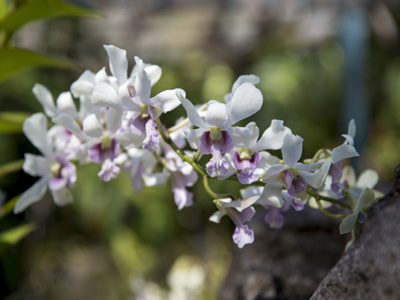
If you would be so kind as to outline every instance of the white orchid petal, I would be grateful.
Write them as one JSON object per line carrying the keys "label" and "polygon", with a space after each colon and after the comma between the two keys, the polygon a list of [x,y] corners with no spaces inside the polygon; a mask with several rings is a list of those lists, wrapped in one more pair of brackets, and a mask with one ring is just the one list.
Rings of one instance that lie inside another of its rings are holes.
{"label": "white orchid petal", "polygon": [[173,89],[175,90],[167,90],[160,93],[154,97],[153,97],[151,102],[155,104],[153,105],[159,108],[160,108],[163,113],[167,113],[167,112],[171,111],[181,104],[176,94],[177,89]]}
{"label": "white orchid petal", "polygon": [[287,165],[283,164],[275,164],[277,165],[272,165],[271,167],[267,169],[262,179],[263,182],[277,181],[276,180],[277,175],[288,168]]}
{"label": "white orchid petal", "polygon": [[153,86],[160,78],[162,73],[162,69],[157,65],[147,65],[145,64],[144,70],[148,75],[151,81],[151,85]]}
{"label": "white orchid petal", "polygon": [[353,138],[355,137],[356,133],[356,127],[355,120],[353,119],[349,122],[348,129],[348,135],[352,137]]}
{"label": "white orchid petal", "polygon": [[292,133],[291,129],[283,125],[283,121],[273,119],[271,123],[270,127],[265,130],[262,136],[254,148],[254,151],[258,151],[270,149],[275,150],[281,149],[285,136]]}
{"label": "white orchid petal", "polygon": [[72,133],[80,139],[83,140],[87,140],[87,137],[83,132],[80,127],[76,122],[70,115],[62,114],[57,117],[52,119],[54,123],[63,127]]}
{"label": "white orchid petal", "polygon": [[195,107],[189,100],[185,98],[185,92],[180,89],[176,89],[176,94],[180,102],[181,102],[187,113],[187,115],[191,123],[196,126],[204,129],[208,127],[206,125],[205,123],[201,118]]}
{"label": "white orchid petal", "polygon": [[93,72],[86,70],[87,71],[83,72],[81,76],[72,84],[70,89],[74,97],[86,96],[91,95],[93,90],[95,79],[95,75]]}
{"label": "white orchid petal", "polygon": [[206,123],[212,126],[215,126],[222,127],[225,122],[228,118],[226,105],[222,103],[215,101],[210,101],[207,108],[206,113]]}
{"label": "white orchid petal", "polygon": [[148,74],[146,72],[143,67],[143,62],[139,57],[135,57],[136,64],[137,68],[137,76],[135,82],[135,88],[136,92],[142,103],[147,105],[151,105],[150,97],[151,89],[151,81]]}
{"label": "white orchid petal", "polygon": [[244,83],[237,88],[233,95],[231,100],[227,105],[229,117],[229,122],[231,125],[237,123],[237,122],[250,116],[259,111],[262,105],[263,101],[263,97],[261,92],[255,86],[250,83]]}
{"label": "white orchid petal", "polygon": [[73,202],[72,194],[71,193],[68,188],[63,188],[61,189],[56,191],[50,190],[51,193],[53,198],[54,203],[59,206],[64,206]]}
{"label": "white orchid petal", "polygon": [[371,189],[377,184],[379,180],[379,176],[377,172],[373,170],[369,169],[366,170],[360,174],[358,179],[357,182],[357,187],[362,188],[371,188]]}
{"label": "white orchid petal", "polygon": [[44,176],[48,174],[49,174],[49,165],[48,160],[44,157],[27,153],[26,155],[25,153],[25,158],[23,166],[23,170],[28,174],[32,176]]}
{"label": "white orchid petal", "polygon": [[124,112],[121,110],[117,110],[110,108],[107,113],[107,131],[113,133],[117,132],[118,129],[120,129],[122,123],[123,117]]}
{"label": "white orchid petal", "polygon": [[221,218],[226,214],[221,211],[215,211],[213,215],[209,217],[209,221],[216,223],[220,223]]}
{"label": "white orchid petal", "polygon": [[258,201],[257,200],[258,204],[263,205],[268,205],[280,208],[281,207],[283,206],[284,202],[283,198],[282,197],[282,185],[278,183],[268,183],[264,188],[262,192]]}
{"label": "white orchid petal", "polygon": [[83,122],[83,130],[85,134],[91,137],[101,137],[103,133],[103,131],[102,127],[97,118],[95,114],[91,114],[85,118]]}
{"label": "white orchid petal", "polygon": [[358,152],[357,152],[353,146],[345,144],[341,144],[343,145],[339,146],[332,150],[332,163],[334,164],[342,160],[353,157],[359,156]]}
{"label": "white orchid petal", "polygon": [[168,174],[163,172],[157,172],[159,173],[145,174],[143,175],[143,179],[146,186],[161,186],[166,184],[169,178]]}
{"label": "white orchid petal", "polygon": [[314,172],[304,171],[299,170],[298,173],[309,185],[317,189],[321,188],[323,185],[327,177],[330,167],[331,163],[327,160],[318,170]]}
{"label": "white orchid petal", "polygon": [[[245,126],[247,127],[232,127],[230,133],[236,147],[243,148],[248,148],[254,146],[259,135],[259,130],[255,122],[250,122],[250,123]],[[253,149],[255,153],[257,151]]]}
{"label": "white orchid petal", "polygon": [[25,135],[37,149],[38,149],[46,156],[50,156],[52,152],[48,139],[47,132],[47,119],[43,113],[36,113],[31,116],[24,121],[23,126],[23,131]]}
{"label": "white orchid petal", "polygon": [[204,129],[200,128],[196,129],[186,129],[184,132],[187,140],[192,149],[198,149],[201,135],[204,133]]}
{"label": "white orchid petal", "polygon": [[127,72],[128,64],[126,56],[126,50],[121,49],[112,45],[104,45],[104,47],[107,52],[109,59],[109,64],[111,73],[115,76],[119,84],[120,84],[124,83],[127,79]]}
{"label": "white orchid petal", "polygon": [[289,168],[293,167],[300,159],[302,154],[302,146],[303,140],[300,136],[291,134],[289,134],[284,137],[284,141],[282,147],[282,154],[283,160],[287,163],[288,167]]}
{"label": "white orchid petal", "polygon": [[62,92],[57,99],[57,107],[58,111],[60,114],[64,113],[69,115],[74,116],[77,114],[77,110],[74,101],[70,92]]}
{"label": "white orchid petal", "polygon": [[118,97],[122,107],[127,110],[130,111],[134,111],[139,112],[141,108],[142,104],[140,101],[137,101],[137,97],[132,98],[130,93],[129,90],[131,84],[132,83],[128,82],[119,87],[118,93]]}
{"label": "white orchid petal", "polygon": [[254,75],[242,75],[234,82],[231,93],[227,94],[225,97],[225,102],[227,103],[231,100],[232,96],[238,87],[242,84],[248,82],[246,83],[250,83],[254,85],[259,83],[260,80],[259,77],[258,77]]}
{"label": "white orchid petal", "polygon": [[47,177],[43,177],[21,195],[17,201],[14,207],[14,212],[15,214],[19,213],[23,211],[29,206],[34,203],[42,199],[47,190],[47,186],[50,179]]}
{"label": "white orchid petal", "polygon": [[35,85],[32,90],[35,96],[40,103],[42,105],[45,112],[49,117],[54,117],[58,115],[58,113],[54,103],[53,97],[49,91],[46,87],[40,84],[35,84]]}
{"label": "white orchid petal", "polygon": [[108,84],[103,82],[96,85],[93,91],[92,98],[92,102],[97,105],[104,107],[112,107],[115,109],[121,109],[122,107],[118,96],[116,91],[115,90],[112,86]]}

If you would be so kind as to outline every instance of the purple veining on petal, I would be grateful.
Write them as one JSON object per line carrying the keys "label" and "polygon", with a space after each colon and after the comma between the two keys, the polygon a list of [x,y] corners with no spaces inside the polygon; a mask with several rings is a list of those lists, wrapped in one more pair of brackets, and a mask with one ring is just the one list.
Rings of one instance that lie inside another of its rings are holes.
{"label": "purple veining on petal", "polygon": [[145,130],[146,128],[146,137],[144,141],[143,142],[143,148],[149,150],[150,152],[154,152],[159,146],[159,134],[156,128],[156,124],[153,119],[149,118],[146,123]]}
{"label": "purple veining on petal", "polygon": [[292,184],[293,178],[293,177],[292,173],[288,170],[284,170],[281,174],[282,174],[282,177],[283,181],[285,184],[288,190],[289,190]]}
{"label": "purple veining on petal", "polygon": [[301,199],[293,198],[292,199],[292,203],[291,203],[293,207],[296,211],[300,211],[303,210],[304,206],[305,206],[305,202],[301,201]]}
{"label": "purple veining on petal", "polygon": [[249,184],[254,182],[258,180],[259,179],[259,175],[249,168],[247,168],[243,170],[237,175],[239,182],[241,182],[243,184]]}
{"label": "purple veining on petal", "polygon": [[296,195],[302,193],[306,191],[308,185],[304,178],[300,176],[297,176],[292,182],[292,186],[294,186],[295,193]]}
{"label": "purple veining on petal", "polygon": [[206,165],[206,170],[208,174],[212,177],[223,176],[228,172],[229,166],[228,162],[224,159],[219,151],[214,151],[213,155],[209,162]]}
{"label": "purple veining on petal", "polygon": [[107,182],[117,177],[119,173],[120,169],[116,164],[111,161],[112,160],[107,159],[102,165],[102,169],[101,170],[98,174],[99,178],[104,181]]}
{"label": "purple veining on petal", "polygon": [[218,149],[215,145],[214,147],[219,150],[222,152],[220,153],[228,153],[233,150],[234,144],[233,140],[232,138],[227,131],[221,130],[222,138],[218,141],[214,141],[216,142],[220,142],[215,144],[218,144]]}
{"label": "purple veining on petal", "polygon": [[232,137],[231,137],[227,131],[222,130],[221,133],[221,139],[217,140],[212,140],[210,136],[210,131],[205,131],[202,135],[200,139],[200,143],[199,148],[200,152],[204,154],[213,154],[213,152],[217,150],[221,152],[222,153],[228,153],[233,149],[234,145]]}
{"label": "purple veining on petal", "polygon": [[261,155],[257,152],[256,152],[254,153],[253,153],[249,161],[250,161],[250,168],[253,170],[257,168],[257,166],[261,159]]}
{"label": "purple veining on petal", "polygon": [[244,167],[245,161],[240,159],[240,156],[238,152],[234,152],[232,156],[233,161],[235,166],[238,170],[242,170]]}
{"label": "purple veining on petal", "polygon": [[253,243],[254,241],[254,234],[253,230],[249,229],[247,225],[243,225],[245,226],[237,227],[236,226],[233,236],[233,241],[237,244],[239,248],[243,248],[244,245]]}
{"label": "purple veining on petal", "polygon": [[200,152],[204,154],[212,154],[214,150],[213,146],[213,142],[210,137],[210,133],[209,131],[205,131],[200,138],[200,142],[199,147]]}
{"label": "purple veining on petal", "polygon": [[110,147],[104,148],[103,150],[102,143],[100,143],[96,144],[89,149],[89,156],[90,160],[96,163],[102,163],[107,159],[114,160],[119,154],[119,144],[114,137],[112,139]]}

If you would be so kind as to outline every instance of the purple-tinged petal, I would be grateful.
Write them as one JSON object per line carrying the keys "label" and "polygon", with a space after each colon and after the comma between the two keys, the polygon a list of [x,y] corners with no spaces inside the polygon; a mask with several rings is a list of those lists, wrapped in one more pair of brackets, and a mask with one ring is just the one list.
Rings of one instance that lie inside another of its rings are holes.
{"label": "purple-tinged petal", "polygon": [[145,127],[146,131],[146,137],[144,141],[143,142],[143,148],[149,150],[147,151],[154,152],[159,146],[159,134],[156,128],[156,125],[153,119],[149,118],[147,122]]}
{"label": "purple-tinged petal", "polygon": [[67,183],[67,179],[62,177],[55,177],[50,180],[49,185],[50,190],[56,191],[61,190],[61,189],[66,187]]}
{"label": "purple-tinged petal", "polygon": [[227,153],[231,152],[234,146],[233,140],[227,131],[221,130],[222,137],[219,141],[215,141],[215,142],[219,142],[218,144],[218,148],[216,147],[214,147],[220,150],[221,153]]}
{"label": "purple-tinged petal", "polygon": [[103,150],[102,143],[100,143],[96,144],[89,149],[89,156],[90,160],[96,163],[102,163],[107,159],[114,160],[119,154],[119,145],[115,138],[111,139],[111,143],[110,147],[104,148]]}
{"label": "purple-tinged petal", "polygon": [[268,225],[272,228],[279,229],[283,227],[284,221],[284,217],[282,213],[280,208],[269,206],[269,209],[264,219]]}
{"label": "purple-tinged petal", "polygon": [[101,171],[98,174],[99,178],[104,181],[107,182],[117,177],[119,173],[120,169],[116,164],[111,161],[112,160],[107,159],[102,165]]}
{"label": "purple-tinged petal", "polygon": [[133,187],[135,194],[143,189],[143,186],[141,180],[142,176],[144,172],[144,168],[142,163],[139,163],[132,177],[131,178],[131,186]]}
{"label": "purple-tinged petal", "polygon": [[285,186],[288,190],[291,186],[293,181],[293,175],[289,170],[285,170],[280,174],[281,179],[285,185]]}
{"label": "purple-tinged petal", "polygon": [[130,121],[130,128],[132,133],[136,135],[145,135],[146,133],[146,124],[150,117],[144,118],[141,117],[141,116],[137,116],[133,121]]}
{"label": "purple-tinged petal", "polygon": [[254,235],[253,230],[250,230],[247,225],[243,225],[245,226],[237,227],[236,226],[235,231],[233,235],[233,241],[237,244],[239,248],[243,248],[244,245],[253,243],[254,241]]}
{"label": "purple-tinged petal", "polygon": [[239,182],[241,182],[243,184],[249,184],[254,182],[258,180],[259,178],[259,174],[255,172],[251,169],[250,168],[246,168],[242,170],[240,174],[237,175]]}
{"label": "purple-tinged petal", "polygon": [[299,194],[302,193],[307,190],[308,185],[304,178],[300,176],[296,176],[298,177],[294,180],[293,179],[292,186],[293,186],[295,190],[295,194]]}
{"label": "purple-tinged petal", "polygon": [[208,131],[206,131],[201,135],[200,140],[199,149],[202,154],[212,154],[214,150],[213,142],[212,141],[210,137],[210,132]]}
{"label": "purple-tinged petal", "polygon": [[187,191],[184,187],[179,187],[181,188],[173,188],[174,199],[175,203],[177,206],[178,210],[180,210],[184,208],[184,207],[188,207],[192,205],[193,203],[193,194]]}
{"label": "purple-tinged petal", "polygon": [[228,162],[224,159],[219,151],[214,151],[213,155],[211,159],[206,165],[206,170],[208,174],[212,177],[224,176],[227,172],[229,168],[229,166]]}

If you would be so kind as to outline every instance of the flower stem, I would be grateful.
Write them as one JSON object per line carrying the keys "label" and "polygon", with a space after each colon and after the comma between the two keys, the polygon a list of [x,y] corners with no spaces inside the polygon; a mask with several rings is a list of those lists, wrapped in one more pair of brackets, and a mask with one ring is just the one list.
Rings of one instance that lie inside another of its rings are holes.
{"label": "flower stem", "polygon": [[310,190],[306,190],[306,193],[311,196],[315,198],[317,199],[315,200],[323,200],[327,202],[329,202],[333,204],[341,206],[348,209],[351,209],[350,205],[347,204],[341,201],[331,198],[324,196]]}
{"label": "flower stem", "polygon": [[184,154],[172,140],[167,132],[163,130],[163,127],[158,117],[156,120],[157,128],[161,136],[166,143],[170,145],[173,150],[185,161],[189,163],[200,175],[205,176],[207,175],[200,165],[193,161],[193,159],[187,155]]}
{"label": "flower stem", "polygon": [[231,194],[219,194],[214,192],[210,187],[208,181],[208,175],[204,175],[206,176],[203,176],[203,184],[205,189],[210,196],[215,199],[230,198],[233,200],[235,200],[235,197]]}
{"label": "flower stem", "polygon": [[317,204],[321,212],[328,217],[336,219],[343,219],[347,216],[346,215],[338,214],[333,214],[326,211],[323,207],[321,203],[321,201],[320,199],[316,199]]}

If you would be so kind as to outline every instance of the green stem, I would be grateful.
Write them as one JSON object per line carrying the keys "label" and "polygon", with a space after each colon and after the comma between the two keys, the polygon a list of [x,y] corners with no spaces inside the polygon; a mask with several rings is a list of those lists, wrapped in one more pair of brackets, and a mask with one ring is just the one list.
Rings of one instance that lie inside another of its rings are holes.
{"label": "green stem", "polygon": [[323,200],[327,202],[329,202],[333,204],[341,206],[348,209],[351,209],[351,207],[347,204],[341,201],[331,198],[321,195],[310,190],[306,190],[306,193],[311,196],[315,198],[317,199],[315,200]]}
{"label": "green stem", "polygon": [[200,175],[205,176],[207,175],[205,171],[198,164],[193,161],[193,159],[183,153],[172,140],[167,132],[163,130],[163,127],[158,117],[155,121],[156,121],[158,131],[165,142],[170,145],[173,150],[185,161],[189,163]]}
{"label": "green stem", "polygon": [[203,184],[206,191],[212,198],[217,199],[230,198],[233,200],[235,200],[235,198],[233,195],[229,194],[219,194],[214,192],[210,187],[208,181],[208,175],[204,175],[206,176],[203,176]]}
{"label": "green stem", "polygon": [[316,199],[317,204],[321,212],[328,217],[336,219],[343,219],[347,216],[345,215],[333,214],[326,211],[323,206],[322,207],[321,201],[320,199]]}

